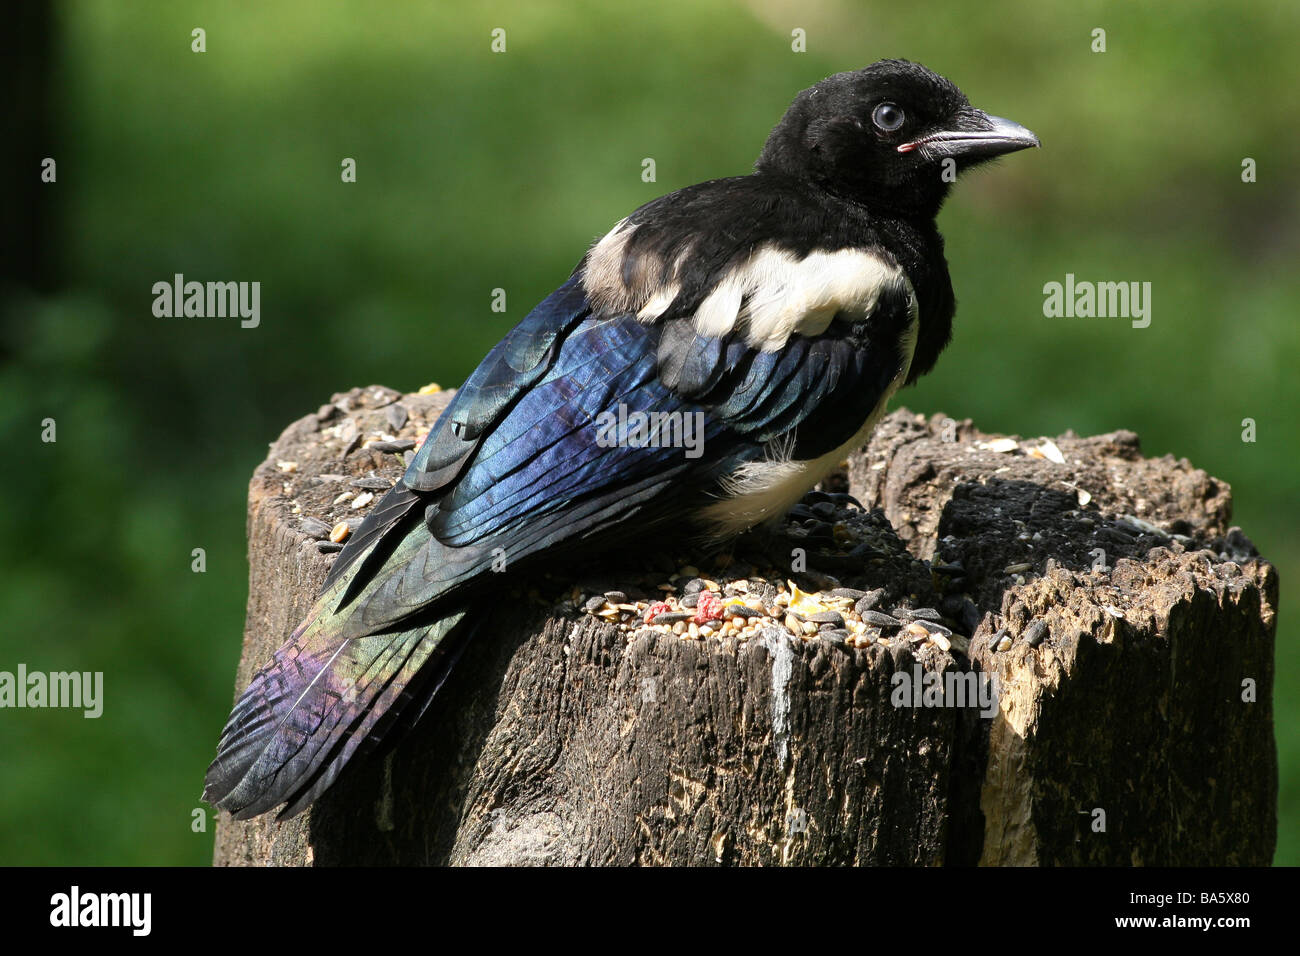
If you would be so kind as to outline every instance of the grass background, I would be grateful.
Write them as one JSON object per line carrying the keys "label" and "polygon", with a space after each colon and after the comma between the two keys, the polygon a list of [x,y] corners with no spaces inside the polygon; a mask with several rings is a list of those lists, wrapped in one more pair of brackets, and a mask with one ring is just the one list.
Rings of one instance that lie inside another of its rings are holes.
{"label": "grass background", "polygon": [[[650,7],[572,2],[451,4],[80,2],[57,5],[55,129],[57,288],[51,295],[10,288],[0,303],[5,364],[0,369],[5,508],[0,508],[0,669],[104,671],[106,703],[99,721],[61,710],[0,712],[0,864],[207,864],[212,834],[192,828],[204,771],[230,704],[246,594],[244,507],[247,478],[283,425],[351,385],[459,384],[487,349],[569,273],[587,244],[638,204],[692,182],[745,172],[793,94],[828,74],[894,55],[919,60],[956,80],[977,105],[1030,126],[1045,145],[969,176],[940,216],[959,305],[954,341],[931,376],[896,400],[917,410],[972,417],[983,429],[1031,435],[1135,429],[1147,453],[1183,456],[1233,485],[1237,520],[1283,574],[1275,708],[1282,776],[1277,863],[1300,863],[1300,663],[1287,586],[1300,568],[1296,454],[1300,444],[1297,190],[1300,5],[1192,0],[1145,9],[1130,3],[1018,0],[930,4],[665,0]],[[179,271],[188,278],[261,281],[262,324],[153,318],[151,285]],[[1070,272],[1082,279],[1151,281],[1153,323],[1042,317],[1042,286]],[[40,420],[57,419],[58,443],[39,442]],[[340,183],[342,157],[357,159],[358,182]],[[1258,183],[1241,182],[1242,157],[1258,161]],[[192,28],[206,29],[207,53],[190,52]],[[490,30],[506,29],[507,52],[490,52]],[[505,315],[489,310],[495,287],[509,293]],[[191,572],[191,549],[206,549],[207,573]],[[655,158],[658,182],[641,182],[642,158]],[[807,53],[791,52],[793,28],[807,30]],[[1258,441],[1240,440],[1245,417],[1257,421]],[[1107,52],[1091,52],[1096,27],[1106,29]]]}

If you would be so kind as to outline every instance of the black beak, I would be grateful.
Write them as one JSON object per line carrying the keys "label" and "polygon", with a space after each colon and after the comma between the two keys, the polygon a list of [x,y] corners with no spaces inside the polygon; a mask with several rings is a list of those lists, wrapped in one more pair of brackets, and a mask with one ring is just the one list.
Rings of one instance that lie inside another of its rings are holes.
{"label": "black beak", "polygon": [[904,154],[919,149],[926,158],[953,156],[969,159],[986,158],[1042,145],[1036,135],[1022,126],[1004,118],[992,116],[973,108],[966,108],[956,116],[950,128],[927,134],[913,141],[898,146],[897,151]]}

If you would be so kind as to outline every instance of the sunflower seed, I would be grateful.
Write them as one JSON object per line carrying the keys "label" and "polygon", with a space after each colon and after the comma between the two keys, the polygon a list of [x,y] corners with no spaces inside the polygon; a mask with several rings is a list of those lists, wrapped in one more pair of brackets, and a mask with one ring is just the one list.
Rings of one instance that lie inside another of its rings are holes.
{"label": "sunflower seed", "polygon": [[873,609],[885,595],[885,589],[879,588],[870,591],[856,602],[854,609],[857,613],[862,614],[869,610]]}
{"label": "sunflower seed", "polygon": [[400,453],[413,449],[416,443],[412,440],[404,440],[382,441],[377,441],[371,442],[368,446],[368,450],[384,453]]}
{"label": "sunflower seed", "polygon": [[331,526],[317,518],[313,517],[303,517],[300,521],[300,529],[311,538],[319,540],[325,539],[330,536]]}
{"label": "sunflower seed", "polygon": [[399,432],[404,426],[409,418],[409,413],[403,404],[393,404],[388,407],[385,414],[385,418],[390,428],[394,432]]}
{"label": "sunflower seed", "polygon": [[1021,635],[1021,639],[1030,647],[1037,647],[1048,635],[1048,629],[1046,621],[1039,619],[1031,623]]}
{"label": "sunflower seed", "polygon": [[863,621],[867,624],[873,625],[884,628],[896,628],[902,626],[902,621],[893,616],[869,609],[857,612],[861,615]]}
{"label": "sunflower seed", "polygon": [[662,613],[656,614],[650,624],[676,624],[682,622],[682,620],[689,620],[696,616],[688,611],[662,611]]}
{"label": "sunflower seed", "polygon": [[804,620],[817,624],[830,624],[838,629],[844,627],[844,620],[841,614],[835,611],[825,611],[804,615]]}

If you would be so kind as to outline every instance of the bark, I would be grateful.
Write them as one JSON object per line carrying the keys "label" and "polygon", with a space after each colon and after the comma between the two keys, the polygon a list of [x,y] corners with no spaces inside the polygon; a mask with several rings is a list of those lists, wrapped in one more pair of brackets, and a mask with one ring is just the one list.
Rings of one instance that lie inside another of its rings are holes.
{"label": "bark", "polygon": [[[1184,461],[1144,458],[1132,433],[993,444],[969,424],[899,412],[890,415],[846,471],[849,488],[872,513],[832,516],[870,538],[852,560],[811,550],[800,588],[876,588],[879,611],[937,608],[952,634],[950,641],[892,631],[888,643],[827,630],[796,636],[768,621],[750,637],[685,637],[642,628],[614,609],[607,620],[582,612],[591,595],[617,588],[633,596],[673,570],[609,562],[602,569],[552,568],[545,578],[504,582],[484,628],[420,724],[386,755],[352,765],[312,808],[291,820],[218,821],[216,864],[674,864],[678,865],[1015,864],[1268,864],[1276,838],[1277,774],[1271,703],[1278,581],[1231,519],[1230,488]],[[250,596],[237,692],[307,611],[330,565],[308,517],[330,524],[364,515],[364,484],[398,479],[400,454],[366,447],[369,438],[416,440],[442,407],[447,394],[405,396],[373,386],[349,392],[286,429],[252,479],[249,501]],[[942,699],[898,690],[971,673],[994,677],[996,707],[954,706],[954,683]],[[739,556],[702,576],[759,587],[780,582]]]}

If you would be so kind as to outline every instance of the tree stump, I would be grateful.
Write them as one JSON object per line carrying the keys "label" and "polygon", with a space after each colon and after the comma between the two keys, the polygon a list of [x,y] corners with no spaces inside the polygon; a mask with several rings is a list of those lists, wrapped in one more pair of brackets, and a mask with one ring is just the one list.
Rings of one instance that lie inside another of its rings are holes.
{"label": "tree stump", "polygon": [[[1278,578],[1231,519],[1230,488],[1182,460],[1144,458],[1132,433],[1018,441],[981,434],[968,423],[898,411],[887,417],[838,480],[870,510],[863,513],[833,495],[811,506],[834,530],[835,543],[819,549],[813,513],[800,511],[782,539],[790,570],[765,569],[740,548],[696,572],[726,596],[764,601],[834,599],[864,622],[791,616],[741,621],[750,630],[693,637],[640,623],[656,580],[685,592],[690,555],[550,570],[543,577],[506,581],[486,625],[418,726],[384,756],[358,761],[307,811],[293,819],[218,820],[217,865],[442,864],[617,864],[738,865],[957,864],[1266,865],[1276,840],[1277,772],[1271,706]],[[250,595],[237,693],[306,613],[333,560],[325,531],[342,519],[356,522],[401,474],[403,454],[437,416],[449,394],[409,395],[373,386],[345,393],[286,429],[252,479],[249,500]]]}

